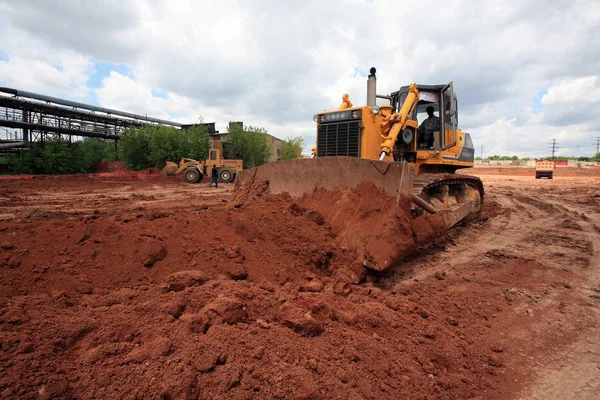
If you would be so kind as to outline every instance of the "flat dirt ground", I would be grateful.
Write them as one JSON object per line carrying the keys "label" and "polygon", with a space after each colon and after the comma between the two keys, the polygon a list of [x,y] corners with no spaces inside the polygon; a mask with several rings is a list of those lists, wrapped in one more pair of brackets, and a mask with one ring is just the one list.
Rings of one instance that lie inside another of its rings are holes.
{"label": "flat dirt ground", "polygon": [[[241,204],[230,184],[216,189],[169,180],[145,181],[78,177],[0,181],[0,398],[185,399],[189,398],[402,399],[600,399],[600,169],[561,169],[552,180],[534,180],[532,171],[510,168],[477,168],[463,172],[482,177],[486,191],[481,216],[467,225],[456,227],[429,244],[418,246],[412,254],[383,273],[367,272],[356,260],[356,253],[326,216],[284,196],[262,195]],[[361,204],[357,218],[367,221],[385,210],[371,200]]]}

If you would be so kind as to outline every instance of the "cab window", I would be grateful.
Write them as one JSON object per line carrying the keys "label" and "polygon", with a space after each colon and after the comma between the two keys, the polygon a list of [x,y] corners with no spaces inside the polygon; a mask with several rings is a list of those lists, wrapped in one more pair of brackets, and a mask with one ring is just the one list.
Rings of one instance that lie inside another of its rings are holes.
{"label": "cab window", "polygon": [[418,122],[419,126],[424,122],[424,120],[428,118],[428,115],[426,109],[430,106],[434,108],[434,115],[435,117],[439,117],[439,105],[435,103],[426,103],[422,104],[418,104],[415,108],[413,118]]}
{"label": "cab window", "polygon": [[210,151],[210,160],[216,160],[217,157],[216,152],[217,151],[212,150],[214,151]]}

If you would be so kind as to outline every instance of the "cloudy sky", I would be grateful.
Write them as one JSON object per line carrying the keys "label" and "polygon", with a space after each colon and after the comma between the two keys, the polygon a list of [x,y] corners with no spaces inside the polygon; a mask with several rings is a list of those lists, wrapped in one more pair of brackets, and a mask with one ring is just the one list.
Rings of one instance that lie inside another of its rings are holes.
{"label": "cloudy sky", "polygon": [[276,137],[304,136],[307,150],[315,140],[314,112],[339,106],[342,93],[349,93],[355,105],[364,104],[366,96],[366,76],[371,65],[378,68],[378,93],[387,94],[408,83],[437,84],[452,81],[459,99],[459,125],[472,134],[477,149],[483,143],[484,155],[497,154],[528,156],[546,156],[551,138],[557,138],[562,155],[593,155],[595,138],[600,135],[600,6],[597,0],[416,1],[348,0],[295,1],[173,0],[0,0],[0,85],[187,123],[197,122],[200,115],[223,131],[230,120],[242,120],[248,125],[264,127]]}

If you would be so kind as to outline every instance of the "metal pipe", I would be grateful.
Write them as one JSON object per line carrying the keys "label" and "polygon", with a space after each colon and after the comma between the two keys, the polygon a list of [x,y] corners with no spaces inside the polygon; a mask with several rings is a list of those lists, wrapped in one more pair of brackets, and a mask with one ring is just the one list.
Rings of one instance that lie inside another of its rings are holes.
{"label": "metal pipe", "polygon": [[99,137],[107,139],[119,139],[119,135],[116,133],[109,133],[89,131],[69,128],[51,126],[35,123],[26,123],[18,121],[0,119],[0,126],[21,129],[26,129],[64,134],[77,136],[92,137]]}
{"label": "metal pipe", "polygon": [[23,147],[27,144],[25,141],[20,141],[22,142],[4,143],[0,143],[0,149],[12,148],[16,148]]}
{"label": "metal pipe", "polygon": [[136,114],[100,107],[87,104],[58,98],[34,93],[26,91],[10,88],[0,87],[0,91],[12,95],[34,99],[62,105],[110,114],[121,116],[143,121],[151,122],[178,127],[182,127],[180,123],[154,118]]}
{"label": "metal pipe", "polygon": [[[84,111],[68,109],[60,106],[48,104],[44,104],[30,100],[19,98],[4,96],[0,96],[0,107],[19,109],[23,110],[22,118],[25,122],[25,112],[30,113],[27,107],[42,107],[50,112],[62,112],[73,113],[78,116],[74,118],[80,118],[85,117],[90,120],[95,120],[104,123],[116,124],[125,120],[112,116],[92,113],[88,113]],[[132,122],[130,123],[137,125],[143,124],[143,121]]]}
{"label": "metal pipe", "polygon": [[426,211],[432,214],[437,214],[440,212],[435,207],[422,198],[418,196],[413,194],[411,197],[412,202]]}
{"label": "metal pipe", "polygon": [[368,76],[367,85],[367,106],[372,107],[376,105],[376,75],[375,77],[376,70],[373,66],[370,70],[370,75]]}

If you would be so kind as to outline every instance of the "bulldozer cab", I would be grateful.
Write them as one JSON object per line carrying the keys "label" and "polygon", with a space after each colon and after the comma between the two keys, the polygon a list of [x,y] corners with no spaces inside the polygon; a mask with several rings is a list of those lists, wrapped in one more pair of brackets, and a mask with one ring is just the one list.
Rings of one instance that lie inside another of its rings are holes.
{"label": "bulldozer cab", "polygon": [[[453,82],[443,85],[416,85],[419,92],[419,101],[414,109],[411,119],[418,122],[420,128],[417,132],[417,149],[422,150],[439,151],[456,146],[456,133],[458,120],[457,105],[457,99],[453,89]],[[398,91],[391,94],[392,101],[393,112],[398,112],[405,100],[409,92],[409,86],[404,86]],[[427,111],[428,107],[433,107],[434,111],[433,115],[439,119],[439,129],[431,131],[426,131],[423,122],[429,117]]]}

